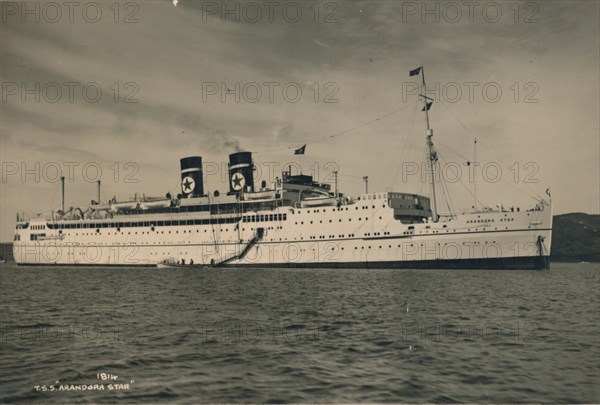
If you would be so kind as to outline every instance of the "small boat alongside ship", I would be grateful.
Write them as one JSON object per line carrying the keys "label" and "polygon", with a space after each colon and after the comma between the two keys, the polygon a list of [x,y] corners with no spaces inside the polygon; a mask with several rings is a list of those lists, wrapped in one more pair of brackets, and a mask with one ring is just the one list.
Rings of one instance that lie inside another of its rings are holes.
{"label": "small boat alongside ship", "polygon": [[168,257],[158,262],[156,267],[164,269],[172,268],[189,269],[206,269],[212,267],[208,265],[198,265],[193,263],[193,261],[189,263],[181,262],[172,257]]}

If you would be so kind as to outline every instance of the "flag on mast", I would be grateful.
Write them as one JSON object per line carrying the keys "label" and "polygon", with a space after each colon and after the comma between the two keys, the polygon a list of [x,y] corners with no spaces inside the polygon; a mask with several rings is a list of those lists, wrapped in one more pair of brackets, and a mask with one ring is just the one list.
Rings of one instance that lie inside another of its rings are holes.
{"label": "flag on mast", "polygon": [[422,67],[422,66],[415,69],[411,70],[409,76],[415,76],[419,74],[422,68]]}
{"label": "flag on mast", "polygon": [[434,102],[427,102],[425,106],[422,109],[422,111],[428,111],[430,110],[433,103]]}
{"label": "flag on mast", "polygon": [[301,155],[305,154],[306,144],[301,147],[297,149],[295,149],[294,154],[297,155]]}

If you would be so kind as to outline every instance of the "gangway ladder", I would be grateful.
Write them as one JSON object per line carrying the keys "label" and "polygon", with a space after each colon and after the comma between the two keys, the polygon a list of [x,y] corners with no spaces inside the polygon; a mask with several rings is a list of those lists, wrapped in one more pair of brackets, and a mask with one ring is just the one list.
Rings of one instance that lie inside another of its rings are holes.
{"label": "gangway ladder", "polygon": [[214,264],[215,267],[221,266],[235,260],[240,260],[244,258],[247,254],[259,241],[263,239],[264,235],[264,228],[260,227],[256,231],[253,237],[248,242],[245,246],[240,253],[219,262]]}

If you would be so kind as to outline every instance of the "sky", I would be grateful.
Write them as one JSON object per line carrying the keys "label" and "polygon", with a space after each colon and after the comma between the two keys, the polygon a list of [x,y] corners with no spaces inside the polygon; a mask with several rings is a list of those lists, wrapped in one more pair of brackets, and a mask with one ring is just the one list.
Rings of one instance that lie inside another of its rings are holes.
{"label": "sky", "polygon": [[[418,86],[422,76],[409,76],[409,71],[423,65],[429,97],[435,99],[429,115],[448,197],[439,201],[441,212],[460,211],[474,206],[534,206],[550,187],[554,213],[582,212],[599,213],[600,154],[599,3],[595,1],[497,2],[327,1],[229,2],[180,0],[124,1],[72,2],[0,2],[0,75],[2,84],[0,110],[0,241],[12,241],[16,212],[41,213],[60,207],[59,175],[67,177],[65,205],[87,207],[96,194],[96,179],[102,180],[102,198],[127,198],[137,193],[154,196],[180,192],[179,158],[202,155],[206,180],[205,191],[226,190],[225,164],[231,152],[253,151],[259,179],[273,180],[285,166],[331,183],[337,170],[340,191],[354,196],[366,191],[362,176],[368,176],[369,191],[402,191],[429,194],[428,180],[424,166],[426,125]],[[306,154],[297,156],[292,152],[306,143]]]}

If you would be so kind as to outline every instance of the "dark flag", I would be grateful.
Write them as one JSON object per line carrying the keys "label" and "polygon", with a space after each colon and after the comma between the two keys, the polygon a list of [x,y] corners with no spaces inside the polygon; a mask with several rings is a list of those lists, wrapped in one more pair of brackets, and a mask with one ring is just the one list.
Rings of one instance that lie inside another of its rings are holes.
{"label": "dark flag", "polygon": [[427,105],[423,107],[422,110],[423,111],[427,111],[425,110],[429,111],[430,110],[433,103],[434,102],[429,102],[425,104]]}
{"label": "dark flag", "polygon": [[417,68],[413,70],[411,70],[409,76],[414,76],[419,74],[422,68],[423,67],[418,67],[420,68]]}
{"label": "dark flag", "polygon": [[304,145],[298,149],[297,148],[294,152],[295,155],[303,155],[305,153],[306,145],[306,144]]}

